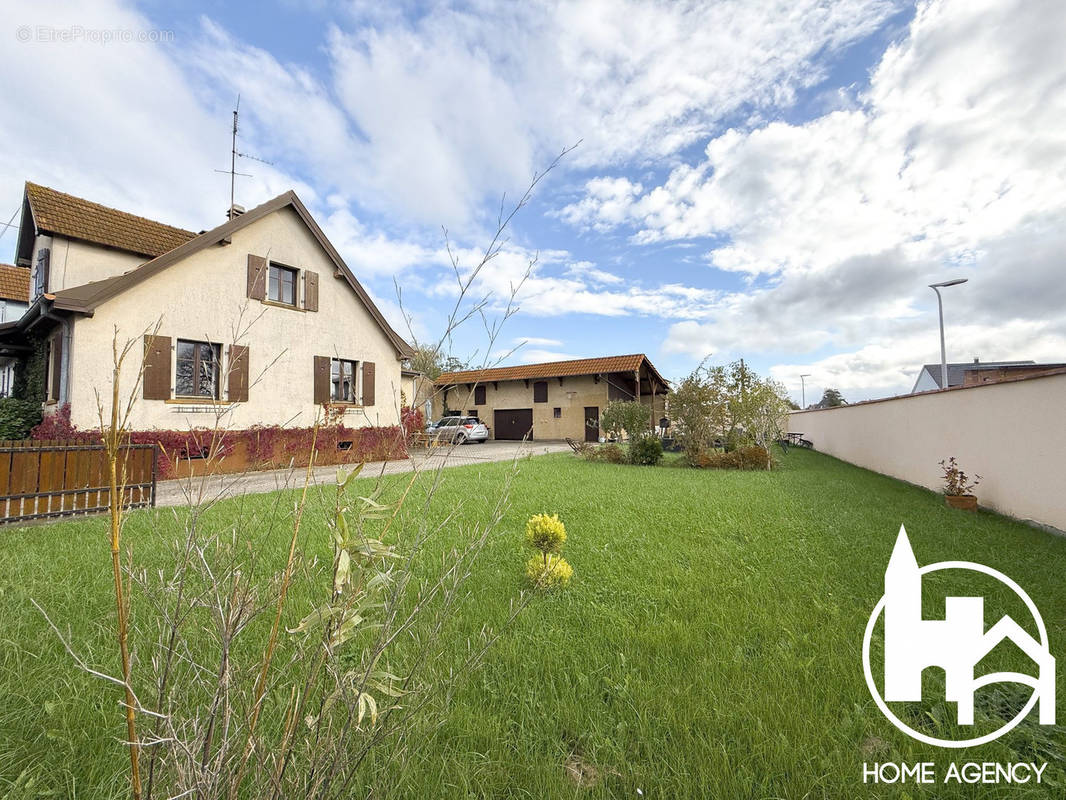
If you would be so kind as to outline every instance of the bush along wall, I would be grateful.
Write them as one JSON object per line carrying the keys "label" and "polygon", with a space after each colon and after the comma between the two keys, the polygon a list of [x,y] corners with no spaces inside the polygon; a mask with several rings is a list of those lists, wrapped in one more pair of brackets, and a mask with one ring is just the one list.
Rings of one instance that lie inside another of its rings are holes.
{"label": "bush along wall", "polygon": [[[324,465],[407,459],[408,455],[403,430],[400,426],[351,428],[341,425],[320,426],[316,437],[313,428],[284,428],[280,426],[254,426],[248,429],[216,431],[208,428],[195,428],[188,430],[151,430],[130,432],[130,442],[137,444],[157,444],[160,449],[157,463],[161,479],[208,472],[227,473],[307,466],[313,440],[316,451],[315,464]],[[70,405],[66,405],[33,429],[32,438],[40,440],[73,440],[99,442],[99,434],[93,431],[80,431],[70,424]]]}

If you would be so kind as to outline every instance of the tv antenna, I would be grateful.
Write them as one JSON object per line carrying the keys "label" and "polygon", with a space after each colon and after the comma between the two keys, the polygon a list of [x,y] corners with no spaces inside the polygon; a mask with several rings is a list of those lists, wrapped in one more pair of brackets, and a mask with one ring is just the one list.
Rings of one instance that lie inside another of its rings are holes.
{"label": "tv antenna", "polygon": [[230,200],[229,215],[231,219],[235,208],[235,180],[236,176],[247,177],[254,177],[250,174],[236,171],[236,161],[238,157],[252,160],[272,166],[272,162],[241,152],[237,148],[237,138],[239,126],[239,111],[240,95],[238,95],[236,105],[233,112],[232,129],[231,162],[230,170],[213,170],[216,172],[230,175]]}

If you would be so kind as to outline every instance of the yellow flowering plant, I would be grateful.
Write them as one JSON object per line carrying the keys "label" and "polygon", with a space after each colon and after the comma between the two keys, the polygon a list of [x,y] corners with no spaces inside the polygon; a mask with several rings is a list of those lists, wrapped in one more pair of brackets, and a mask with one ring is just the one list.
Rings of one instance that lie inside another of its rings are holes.
{"label": "yellow flowering plant", "polygon": [[573,573],[571,565],[558,554],[567,540],[566,527],[557,514],[551,515],[542,513],[534,515],[527,521],[525,536],[527,544],[540,552],[528,560],[526,566],[527,578],[534,587],[547,589],[567,586]]}
{"label": "yellow flowering plant", "polygon": [[540,555],[534,555],[527,561],[526,570],[527,577],[532,585],[538,588],[548,589],[558,587],[565,587],[569,582],[573,574],[573,570],[570,564],[560,556]]}
{"label": "yellow flowering plant", "polygon": [[543,553],[559,553],[566,540],[566,531],[565,526],[559,518],[557,514],[551,515],[543,514],[535,514],[526,522],[526,538],[527,544]]}

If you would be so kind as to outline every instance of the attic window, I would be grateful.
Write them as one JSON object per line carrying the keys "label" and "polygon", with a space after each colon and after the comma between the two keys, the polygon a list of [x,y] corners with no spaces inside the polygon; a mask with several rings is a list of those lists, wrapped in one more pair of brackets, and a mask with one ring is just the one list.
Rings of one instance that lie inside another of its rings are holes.
{"label": "attic window", "polygon": [[296,284],[297,270],[292,268],[277,264],[271,263],[269,269],[269,280],[268,297],[270,301],[292,306],[296,306]]}

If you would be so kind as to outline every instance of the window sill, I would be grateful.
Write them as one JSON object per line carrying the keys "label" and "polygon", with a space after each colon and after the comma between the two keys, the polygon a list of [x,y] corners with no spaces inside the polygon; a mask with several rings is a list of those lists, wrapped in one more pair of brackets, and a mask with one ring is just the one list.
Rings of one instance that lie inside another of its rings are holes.
{"label": "window sill", "polygon": [[229,405],[237,401],[208,398],[200,396],[194,396],[192,397],[178,397],[165,400],[165,404],[190,405]]}
{"label": "window sill", "polygon": [[345,402],[332,401],[328,404],[331,408],[344,410],[344,412],[361,410],[368,407],[362,404]]}
{"label": "window sill", "polygon": [[276,301],[268,300],[265,299],[260,301],[263,305],[294,311],[303,312],[307,310],[294,304],[288,304]]}

